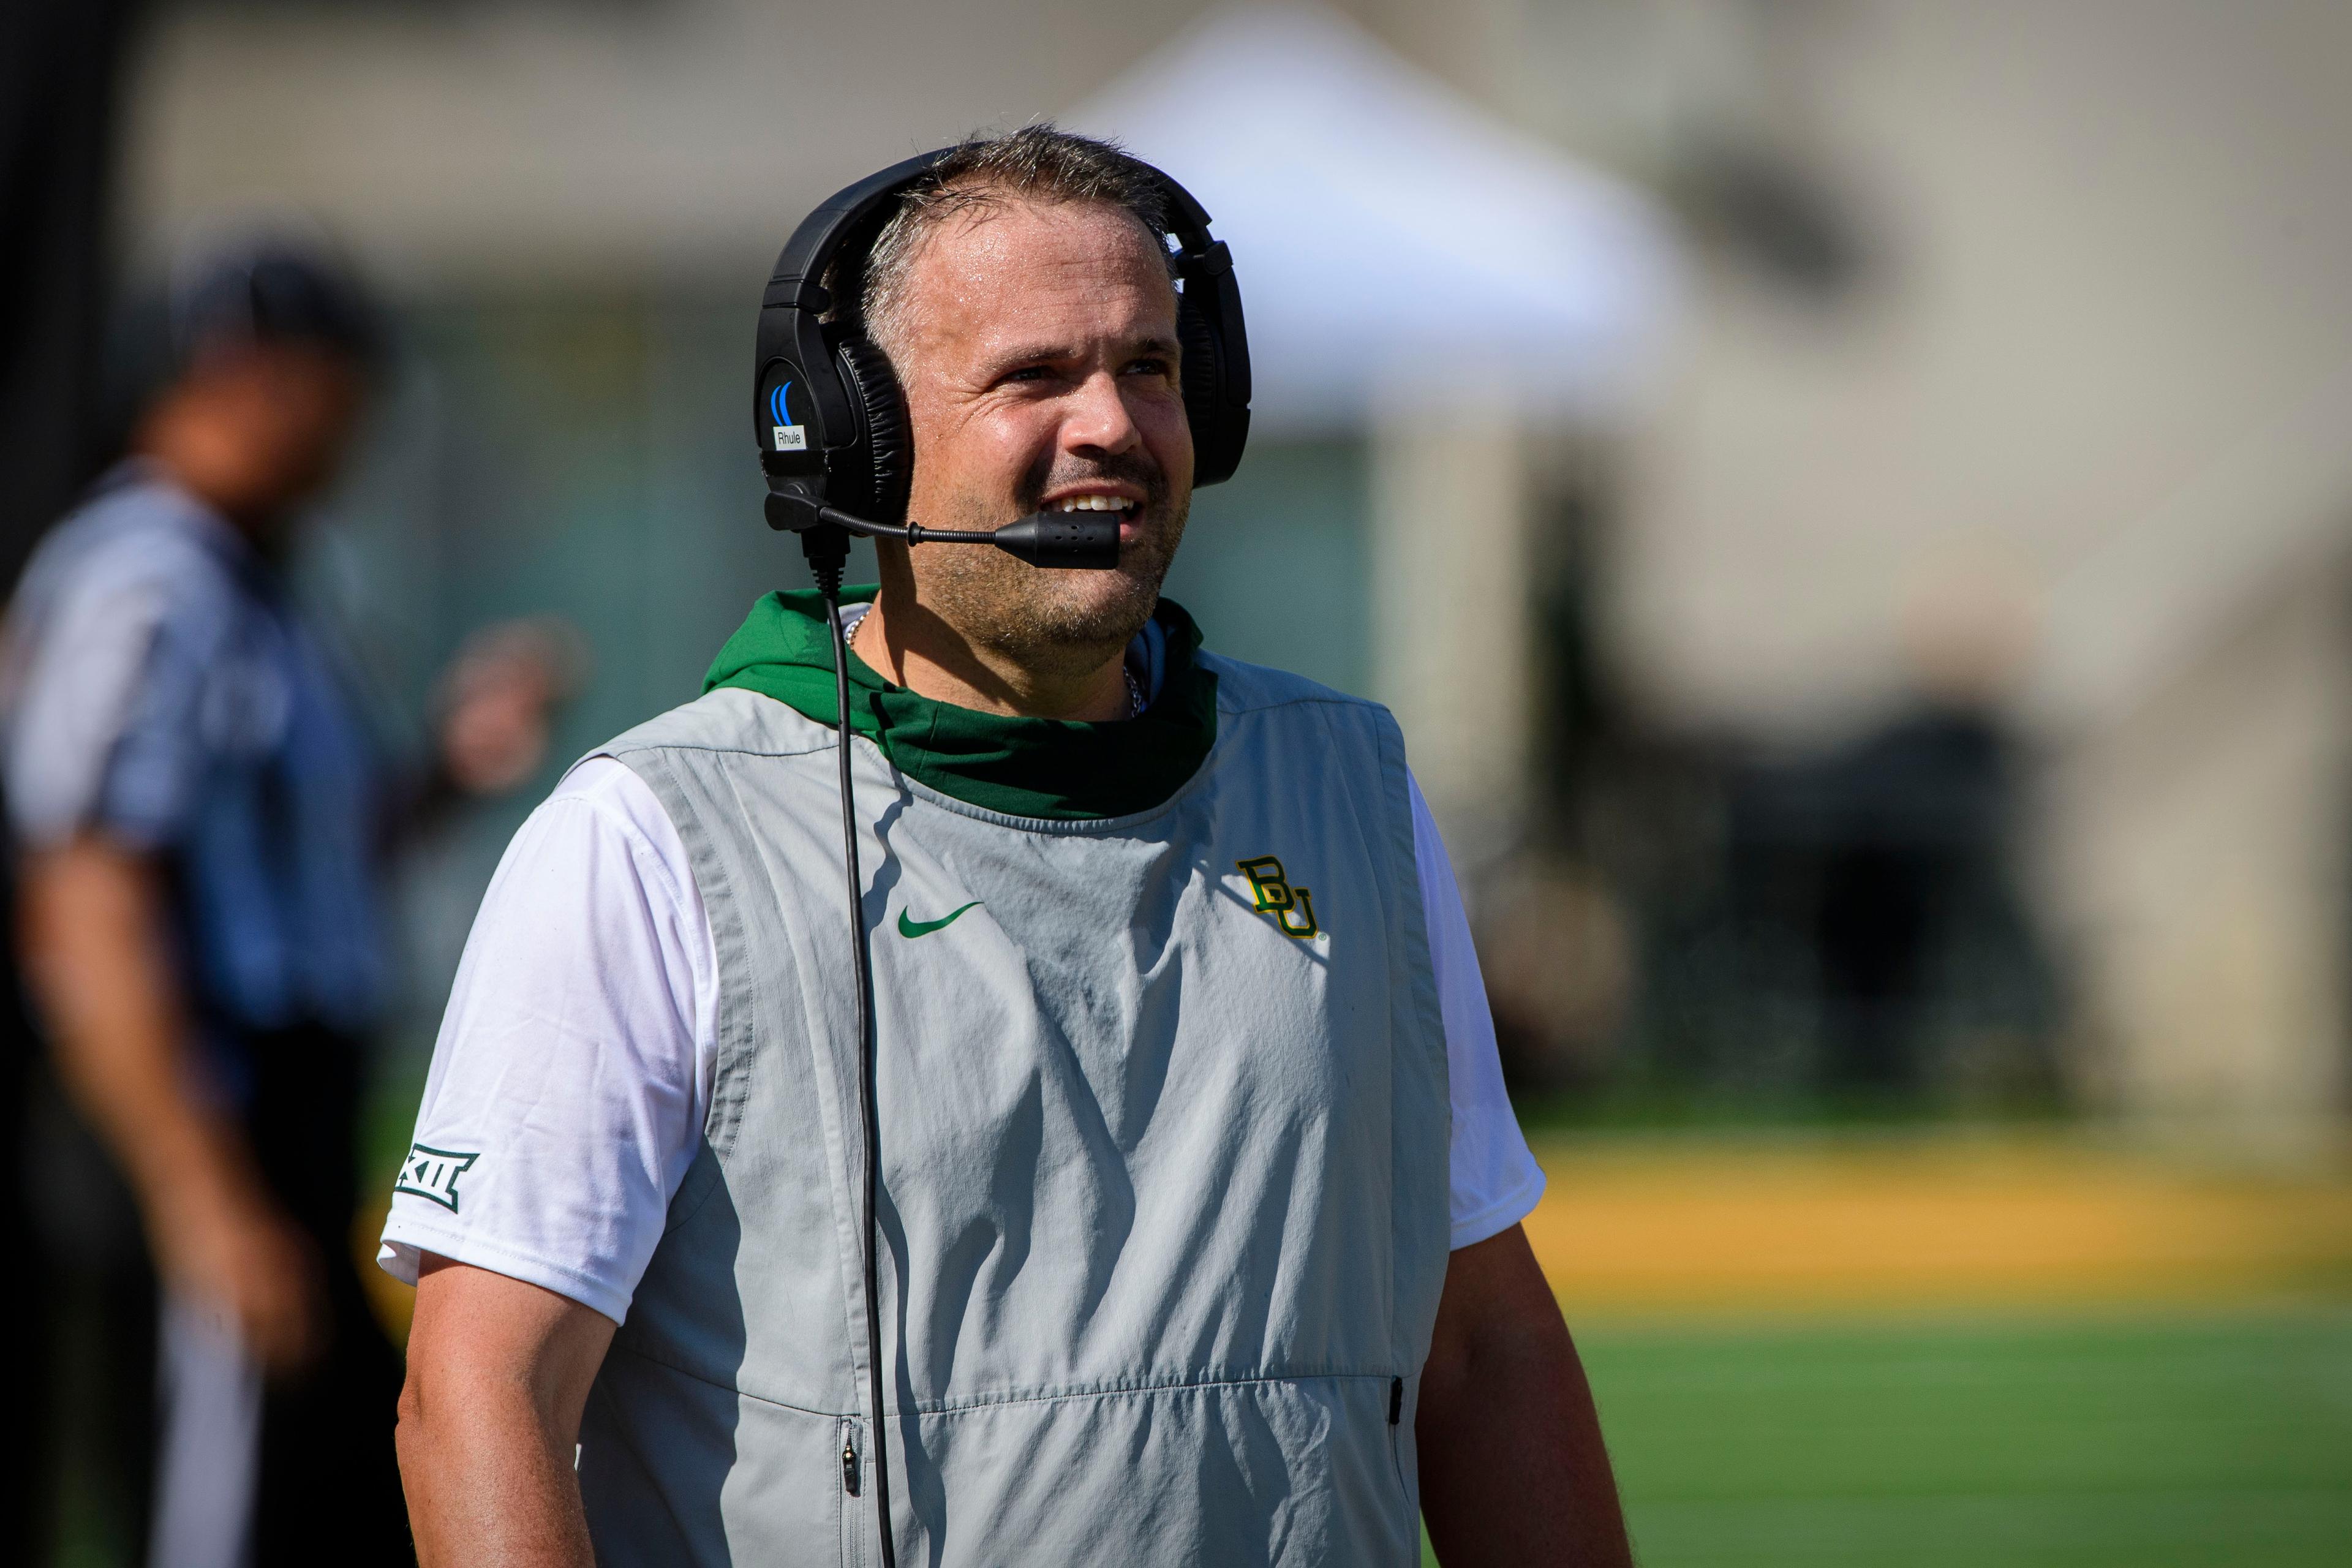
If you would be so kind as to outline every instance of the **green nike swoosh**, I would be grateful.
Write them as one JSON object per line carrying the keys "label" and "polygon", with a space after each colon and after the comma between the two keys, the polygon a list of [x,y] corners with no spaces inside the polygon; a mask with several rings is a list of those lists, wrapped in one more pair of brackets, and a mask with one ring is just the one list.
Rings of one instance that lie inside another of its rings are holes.
{"label": "green nike swoosh", "polygon": [[926,935],[940,930],[951,923],[971,909],[979,905],[982,900],[972,900],[937,921],[911,921],[907,910],[902,910],[898,919],[898,931],[904,937],[911,939]]}

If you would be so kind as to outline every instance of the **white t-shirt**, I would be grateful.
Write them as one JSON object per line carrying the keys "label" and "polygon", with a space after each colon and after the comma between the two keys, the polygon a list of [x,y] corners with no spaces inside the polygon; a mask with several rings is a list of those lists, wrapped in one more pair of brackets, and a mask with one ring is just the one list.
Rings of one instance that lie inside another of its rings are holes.
{"label": "white t-shirt", "polygon": [[[498,868],[467,942],[435,1052],[410,1156],[383,1234],[380,1265],[412,1284],[425,1252],[537,1284],[620,1321],[665,1227],[668,1206],[698,1149],[715,1077],[718,981],[713,937],[679,837],[653,793],[633,771],[606,757],[578,765],[519,831]],[[1452,1101],[1451,1245],[1457,1248],[1505,1231],[1532,1210],[1545,1185],[1504,1092],[1493,1028],[1462,902],[1444,847],[1416,785],[1412,790],[1417,861],[1447,1045]]]}

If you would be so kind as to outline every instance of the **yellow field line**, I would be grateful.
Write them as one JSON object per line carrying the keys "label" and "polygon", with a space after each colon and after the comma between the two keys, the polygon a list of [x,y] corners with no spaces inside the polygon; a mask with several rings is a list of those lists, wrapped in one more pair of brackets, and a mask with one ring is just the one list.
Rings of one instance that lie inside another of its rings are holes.
{"label": "yellow field line", "polygon": [[[1525,1226],[1538,1259],[1570,1315],[1598,1313],[2240,1300],[2304,1295],[2352,1296],[2352,1173],[2248,1176],[2056,1138],[1778,1143],[1759,1141],[1626,1142],[1543,1137],[1533,1143],[1549,1186]],[[414,1295],[368,1263],[364,1270],[379,1314],[404,1336]],[[383,1220],[380,1207],[356,1228],[354,1243],[371,1259]]]}
{"label": "yellow field line", "polygon": [[2143,1300],[2210,1300],[2314,1292],[2352,1292],[2352,1182],[2337,1173],[2284,1178],[2236,1174],[2057,1141],[1952,1142],[1932,1140],[1894,1144],[1643,1144],[1597,1147],[1555,1139],[1538,1144],[1549,1188],[1526,1228],[1550,1280],[1570,1310],[1932,1306]]}

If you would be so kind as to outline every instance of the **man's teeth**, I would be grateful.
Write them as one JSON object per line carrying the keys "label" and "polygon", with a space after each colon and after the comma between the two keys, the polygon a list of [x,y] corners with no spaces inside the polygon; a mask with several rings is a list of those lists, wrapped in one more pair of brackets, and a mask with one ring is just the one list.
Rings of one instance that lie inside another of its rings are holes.
{"label": "man's teeth", "polygon": [[1101,495],[1088,495],[1063,499],[1054,503],[1049,510],[1063,512],[1085,510],[1111,511],[1125,511],[1132,503],[1122,497]]}

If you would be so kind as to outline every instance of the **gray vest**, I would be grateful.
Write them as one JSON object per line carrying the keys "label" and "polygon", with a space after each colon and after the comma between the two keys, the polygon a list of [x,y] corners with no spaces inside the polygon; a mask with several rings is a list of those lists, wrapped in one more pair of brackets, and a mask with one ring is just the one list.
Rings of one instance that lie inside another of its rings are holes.
{"label": "gray vest", "polygon": [[[898,774],[865,739],[853,742],[876,987],[882,1160],[880,1300],[896,1542],[906,1564],[1418,1564],[1413,1407],[1449,1253],[1446,1057],[1423,918],[1402,742],[1386,710],[1283,674],[1202,656],[1218,675],[1218,740],[1195,777],[1160,808],[1115,820],[1047,823],[968,806]],[[715,1085],[701,1146],[588,1403],[579,1475],[603,1564],[870,1563],[877,1554],[868,1484],[855,1007],[832,732],[766,696],[724,689],[635,730],[605,749],[647,782],[681,835],[714,932],[719,976]]]}

